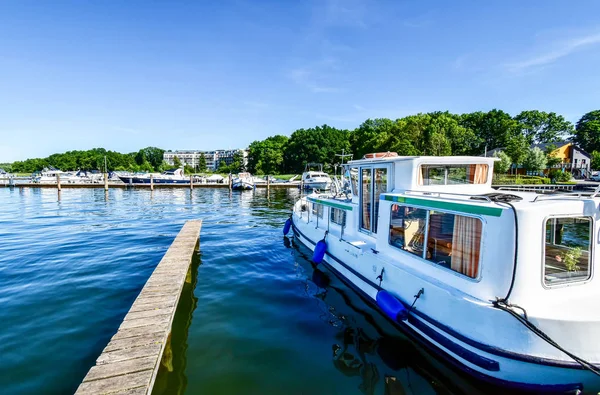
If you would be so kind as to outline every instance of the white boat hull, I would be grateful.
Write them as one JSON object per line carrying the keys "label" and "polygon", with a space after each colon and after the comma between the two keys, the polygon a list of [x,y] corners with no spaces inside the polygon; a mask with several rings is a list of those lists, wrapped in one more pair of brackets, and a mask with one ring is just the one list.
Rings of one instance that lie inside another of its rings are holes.
{"label": "white boat hull", "polygon": [[325,181],[327,182],[305,182],[304,184],[304,188],[307,189],[328,190],[331,188],[331,184],[333,184],[329,181]]}

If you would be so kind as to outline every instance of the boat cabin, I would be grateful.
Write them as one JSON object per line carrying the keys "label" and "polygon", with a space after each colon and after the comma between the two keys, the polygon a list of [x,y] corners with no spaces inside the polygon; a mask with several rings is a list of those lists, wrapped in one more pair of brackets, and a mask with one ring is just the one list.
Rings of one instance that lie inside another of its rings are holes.
{"label": "boat cabin", "polygon": [[[411,266],[429,276],[485,300],[492,300],[507,293],[513,280],[513,270],[517,270],[519,275],[515,282],[523,282],[523,289],[528,289],[531,281],[536,281],[540,290],[550,287],[583,283],[591,279],[593,250],[592,243],[597,213],[592,199],[556,197],[541,196],[536,203],[531,202],[539,195],[533,193],[511,192],[499,192],[491,187],[494,158],[476,157],[415,157],[387,156],[350,161],[345,166],[351,192],[344,196],[308,195],[307,215],[318,229],[326,230],[351,244],[360,254],[372,251],[398,262],[412,262]],[[515,266],[515,251],[529,263]],[[541,262],[537,266],[528,262]]]}

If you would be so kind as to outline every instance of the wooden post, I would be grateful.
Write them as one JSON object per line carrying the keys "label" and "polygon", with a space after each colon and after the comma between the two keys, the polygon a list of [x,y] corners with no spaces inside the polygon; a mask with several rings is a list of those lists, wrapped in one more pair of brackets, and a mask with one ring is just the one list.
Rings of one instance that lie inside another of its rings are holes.
{"label": "wooden post", "polygon": [[270,189],[270,177],[271,176],[267,175],[267,191],[271,190]]}
{"label": "wooden post", "polygon": [[151,173],[150,178],[150,190],[152,191],[154,188],[153,180],[153,176]]}
{"label": "wooden post", "polygon": [[229,182],[229,189],[231,192],[232,188],[232,177],[231,172],[228,177],[229,177],[228,184]]}
{"label": "wooden post", "polygon": [[108,174],[106,173],[104,173],[104,190],[107,191],[108,191],[109,188],[108,183]]}
{"label": "wooden post", "polygon": [[193,179],[193,175],[190,175],[190,190],[193,190],[193,186],[194,182]]}
{"label": "wooden post", "polygon": [[15,184],[14,180],[14,176],[11,176],[9,179],[9,186],[10,188],[14,188]]}
{"label": "wooden post", "polygon": [[58,191],[61,191],[61,189],[60,174],[58,173],[56,174],[57,182],[57,187]]}

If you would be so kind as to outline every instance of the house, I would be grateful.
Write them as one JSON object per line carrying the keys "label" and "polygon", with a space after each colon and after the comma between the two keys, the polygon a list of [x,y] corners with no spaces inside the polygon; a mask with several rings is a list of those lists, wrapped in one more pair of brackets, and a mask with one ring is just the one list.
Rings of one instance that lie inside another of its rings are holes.
{"label": "house", "polygon": [[[572,142],[568,141],[559,141],[557,142],[534,144],[529,148],[538,148],[543,151],[546,152],[551,145],[556,147],[550,154],[560,160],[560,163],[549,167],[543,172],[547,173],[551,169],[560,169],[571,172],[575,178],[587,178],[591,176],[591,156],[586,152]],[[486,152],[486,157],[492,157],[497,151],[504,151],[504,148],[496,148]],[[525,174],[526,170],[519,166],[518,173]]]}

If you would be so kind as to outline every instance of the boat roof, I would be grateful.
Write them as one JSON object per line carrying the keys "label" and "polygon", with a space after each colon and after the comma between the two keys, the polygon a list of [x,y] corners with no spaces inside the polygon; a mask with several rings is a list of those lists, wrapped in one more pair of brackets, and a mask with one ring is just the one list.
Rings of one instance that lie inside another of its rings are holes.
{"label": "boat roof", "polygon": [[491,165],[499,158],[490,157],[468,156],[393,156],[388,157],[372,158],[352,160],[348,162],[348,165],[356,165],[374,163],[411,161],[418,162],[422,164],[479,164],[483,163]]}

